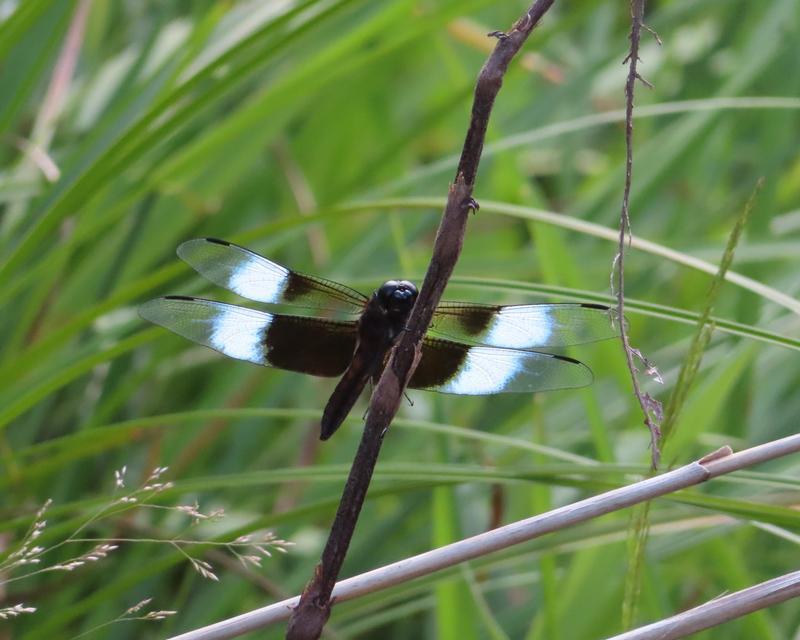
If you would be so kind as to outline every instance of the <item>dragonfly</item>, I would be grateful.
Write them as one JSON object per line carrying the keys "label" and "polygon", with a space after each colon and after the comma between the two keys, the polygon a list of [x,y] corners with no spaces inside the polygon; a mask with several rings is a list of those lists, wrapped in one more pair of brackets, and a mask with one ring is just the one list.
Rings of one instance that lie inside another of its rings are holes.
{"label": "dragonfly", "polygon": [[[368,296],[342,284],[289,269],[243,247],[214,237],[186,241],[177,248],[178,256],[209,281],[253,302],[341,313],[346,319],[273,313],[202,298],[173,295],[152,299],[139,307],[140,316],[183,337],[235,359],[294,372],[340,378],[322,413],[320,439],[327,440],[341,425],[370,381],[377,381],[417,299],[417,287],[407,280],[389,280]],[[612,338],[617,332],[611,308],[600,304],[578,303],[499,305],[442,301],[435,310],[431,326],[422,343],[420,360],[408,384],[409,388],[463,395],[487,395],[503,393],[526,393],[583,387],[593,383],[593,373],[584,363],[566,356],[537,350],[575,345]]]}

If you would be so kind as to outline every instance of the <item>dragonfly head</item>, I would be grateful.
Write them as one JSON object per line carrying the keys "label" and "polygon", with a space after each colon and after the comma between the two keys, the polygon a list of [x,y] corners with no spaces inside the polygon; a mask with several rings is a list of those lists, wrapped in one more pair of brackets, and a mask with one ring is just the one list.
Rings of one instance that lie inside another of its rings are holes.
{"label": "dragonfly head", "polygon": [[384,283],[376,292],[376,296],[382,308],[387,312],[391,314],[407,314],[413,306],[418,294],[416,286],[412,283],[408,281],[401,281],[391,280]]}

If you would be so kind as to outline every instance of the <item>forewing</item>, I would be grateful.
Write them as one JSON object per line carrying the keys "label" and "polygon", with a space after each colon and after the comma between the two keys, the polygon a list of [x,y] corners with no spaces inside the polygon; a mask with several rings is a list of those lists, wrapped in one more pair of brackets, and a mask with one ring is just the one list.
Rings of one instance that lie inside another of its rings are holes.
{"label": "forewing", "polygon": [[139,307],[141,317],[199,344],[204,345],[230,357],[263,365],[320,376],[338,376],[343,373],[352,357],[356,341],[356,326],[354,322],[342,322],[297,316],[267,313],[233,305],[197,298],[171,296],[148,301]]}
{"label": "forewing", "polygon": [[587,386],[593,382],[592,371],[579,361],[566,357],[531,351],[481,346],[472,346],[440,339],[426,338],[423,344],[420,362],[410,382],[409,387],[462,395],[489,395],[499,393],[524,392],[528,393]]}
{"label": "forewing", "polygon": [[614,337],[618,333],[609,308],[603,305],[566,303],[499,306],[453,302],[442,302],[435,312],[430,329],[431,333],[458,340],[465,340],[490,346],[524,349],[546,347],[557,347],[588,343]]}
{"label": "forewing", "polygon": [[181,244],[176,251],[179,257],[210,281],[248,299],[268,303],[320,308],[356,313],[362,311],[367,299],[361,293],[335,282],[294,272],[247,249],[225,241],[207,238],[190,240]]}

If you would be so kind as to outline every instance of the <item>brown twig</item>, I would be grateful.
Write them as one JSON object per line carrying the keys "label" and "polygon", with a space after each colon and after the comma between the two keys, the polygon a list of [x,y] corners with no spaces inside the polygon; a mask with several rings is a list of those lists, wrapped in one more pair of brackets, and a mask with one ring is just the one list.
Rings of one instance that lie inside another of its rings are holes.
{"label": "brown twig", "polygon": [[476,85],[470,123],[462,151],[454,183],[450,186],[448,198],[435,242],[432,258],[406,331],[402,335],[373,393],[366,423],[321,560],[292,615],[286,636],[288,640],[308,640],[318,638],[330,614],[331,604],[330,596],[342,565],[375,467],[384,435],[399,407],[405,387],[419,359],[419,347],[460,253],[469,212],[477,208],[472,193],[491,111],[508,65],[554,0],[537,0],[508,32],[495,32],[490,35],[497,38],[496,46],[481,70]]}
{"label": "brown twig", "polygon": [[642,27],[653,33],[643,22],[644,0],[631,0],[631,17],[630,46],[628,55],[623,62],[629,65],[627,80],[625,86],[626,106],[625,129],[626,155],[626,170],[619,229],[618,251],[615,257],[617,310],[620,328],[620,336],[632,382],[634,392],[644,417],[644,423],[650,432],[651,464],[654,470],[658,467],[660,452],[659,446],[660,430],[658,423],[661,413],[661,406],[659,402],[641,390],[637,376],[638,372],[635,362],[636,357],[642,361],[650,374],[658,375],[654,366],[646,360],[642,354],[630,345],[624,320],[624,262],[626,237],[630,237],[631,232],[629,210],[629,204],[632,181],[633,159],[633,118],[635,82],[640,79],[647,87],[652,86],[638,72],[640,36]]}

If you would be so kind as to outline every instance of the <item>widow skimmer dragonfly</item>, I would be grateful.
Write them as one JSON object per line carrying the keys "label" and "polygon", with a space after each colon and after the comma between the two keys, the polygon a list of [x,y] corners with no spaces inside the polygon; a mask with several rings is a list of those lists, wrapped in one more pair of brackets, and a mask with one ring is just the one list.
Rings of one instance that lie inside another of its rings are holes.
{"label": "widow skimmer dragonfly", "polygon": [[[388,280],[369,297],[342,284],[289,270],[247,249],[222,240],[208,238],[185,241],[177,248],[177,255],[210,281],[252,301],[350,313],[351,321],[271,313],[206,299],[169,295],[146,302],[138,309],[142,318],[227,356],[261,365],[319,376],[341,377],[326,406],[321,423],[321,440],[327,440],[343,422],[368,382],[380,377],[394,342],[403,329],[418,294],[411,282]],[[573,358],[530,350],[535,347],[561,347],[611,338],[616,334],[608,306],[577,303],[513,305],[505,306],[443,301],[436,309],[429,333],[423,341],[419,364],[408,384],[410,388],[466,395],[485,395],[508,392],[529,392],[582,387],[592,383],[591,369]]]}

